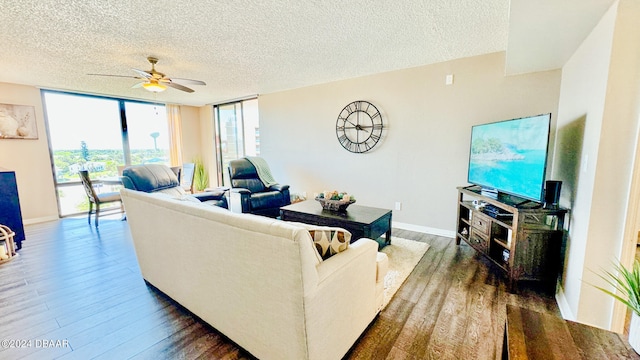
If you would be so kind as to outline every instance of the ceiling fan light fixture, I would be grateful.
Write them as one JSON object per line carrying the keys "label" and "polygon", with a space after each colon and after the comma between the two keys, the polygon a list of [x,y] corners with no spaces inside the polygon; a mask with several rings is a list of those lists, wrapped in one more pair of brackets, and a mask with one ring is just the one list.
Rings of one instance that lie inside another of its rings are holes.
{"label": "ceiling fan light fixture", "polygon": [[158,61],[158,59],[154,57],[148,57],[147,59],[151,65],[151,70],[147,71],[133,68],[132,69],[136,74],[136,76],[130,76],[107,74],[87,74],[91,75],[115,77],[132,78],[143,81],[133,85],[132,88],[138,88],[142,87],[150,92],[157,93],[165,91],[168,87],[189,93],[193,93],[194,90],[186,86],[179,84],[179,82],[184,82],[188,84],[199,85],[206,85],[205,81],[179,78],[175,78],[176,82],[175,82],[164,74],[155,70],[155,66]]}
{"label": "ceiling fan light fixture", "polygon": [[167,88],[166,86],[157,82],[147,82],[149,83],[145,83],[141,86],[147,90],[151,92],[158,93],[166,90]]}

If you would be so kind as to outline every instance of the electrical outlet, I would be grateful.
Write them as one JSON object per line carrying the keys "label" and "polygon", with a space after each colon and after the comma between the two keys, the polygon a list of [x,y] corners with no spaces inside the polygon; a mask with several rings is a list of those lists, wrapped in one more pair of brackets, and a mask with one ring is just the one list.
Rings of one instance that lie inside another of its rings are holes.
{"label": "electrical outlet", "polygon": [[402,203],[400,202],[395,202],[395,210],[399,210],[398,211],[402,210]]}
{"label": "electrical outlet", "polygon": [[447,74],[445,78],[445,84],[448,85],[452,85],[454,80],[454,75],[452,74]]}

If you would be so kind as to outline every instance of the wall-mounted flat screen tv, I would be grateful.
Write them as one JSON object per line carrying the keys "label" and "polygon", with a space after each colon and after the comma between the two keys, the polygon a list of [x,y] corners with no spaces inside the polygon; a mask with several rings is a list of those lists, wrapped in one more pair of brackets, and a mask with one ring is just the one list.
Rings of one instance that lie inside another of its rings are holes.
{"label": "wall-mounted flat screen tv", "polygon": [[482,187],[526,199],[541,202],[544,188],[550,128],[551,114],[538,115],[473,126],[471,133],[471,141],[468,174],[468,182]]}

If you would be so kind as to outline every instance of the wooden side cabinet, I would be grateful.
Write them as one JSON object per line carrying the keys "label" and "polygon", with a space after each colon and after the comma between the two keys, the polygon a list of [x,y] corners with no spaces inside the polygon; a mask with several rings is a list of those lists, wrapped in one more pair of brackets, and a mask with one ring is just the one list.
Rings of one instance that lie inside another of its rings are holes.
{"label": "wooden side cabinet", "polygon": [[0,168],[0,224],[8,226],[15,234],[14,241],[17,250],[21,249],[23,240],[25,240],[25,235],[17,187],[15,172]]}
{"label": "wooden side cabinet", "polygon": [[458,187],[456,245],[464,241],[495,264],[507,277],[511,288],[519,281],[538,281],[550,286],[555,286],[561,261],[564,221],[567,209],[558,208],[550,209],[542,208],[540,204],[512,197],[494,199],[481,194],[479,186]]}

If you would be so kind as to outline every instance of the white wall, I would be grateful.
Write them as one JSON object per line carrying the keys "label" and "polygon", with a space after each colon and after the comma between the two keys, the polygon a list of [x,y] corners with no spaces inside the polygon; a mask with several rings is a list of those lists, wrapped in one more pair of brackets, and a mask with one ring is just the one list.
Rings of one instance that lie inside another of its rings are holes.
{"label": "white wall", "polygon": [[[268,161],[277,180],[291,185],[292,192],[306,192],[308,196],[326,189],[344,190],[354,194],[359,204],[392,209],[396,201],[402,202],[402,210],[393,212],[393,221],[405,227],[428,232],[453,235],[456,212],[456,186],[466,185],[470,132],[471,125],[537,114],[552,112],[554,122],[559,97],[560,70],[504,77],[504,53],[496,53],[431,65],[259,96],[262,156]],[[381,144],[370,153],[352,154],[343,149],[336,139],[335,128],[336,118],[343,107],[354,100],[368,100],[375,104],[383,115],[388,128]],[[450,86],[445,85],[446,74],[454,74],[454,83]]]}
{"label": "white wall", "polygon": [[0,83],[0,103],[34,106],[38,131],[38,140],[0,139],[0,167],[15,171],[17,182],[23,221],[26,224],[42,221],[57,219],[58,215],[57,205],[52,173],[52,169],[48,146],[40,89],[30,86]]}
{"label": "white wall", "polygon": [[[591,285],[605,286],[595,274],[611,267],[611,263],[620,257],[624,241],[623,237],[638,130],[640,98],[640,4],[633,0],[623,0],[614,4],[563,68],[558,120],[558,144],[553,172],[554,176],[566,183],[568,191],[564,192],[561,204],[572,208],[562,288],[559,294],[565,317],[605,328],[610,328],[613,299],[596,289]],[[566,153],[567,149],[573,149],[578,154]]]}

